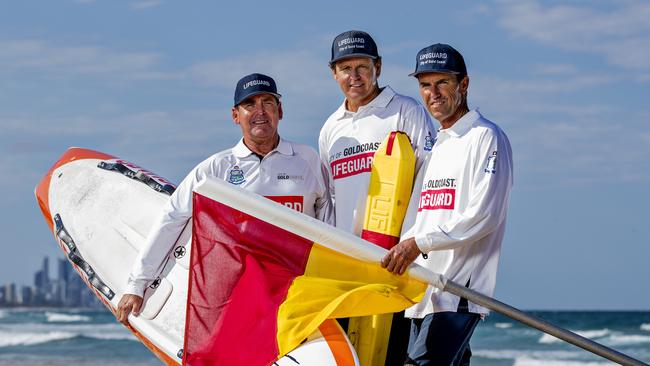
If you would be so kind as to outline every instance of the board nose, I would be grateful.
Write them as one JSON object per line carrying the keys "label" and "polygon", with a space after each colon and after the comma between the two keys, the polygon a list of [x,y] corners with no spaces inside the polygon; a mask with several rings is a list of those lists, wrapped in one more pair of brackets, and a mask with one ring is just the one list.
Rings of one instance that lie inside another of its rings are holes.
{"label": "board nose", "polygon": [[67,149],[64,153],[47,172],[35,188],[35,196],[40,209],[51,231],[55,230],[52,217],[49,206],[49,188],[53,172],[58,168],[72,161],[84,159],[100,159],[105,160],[114,158],[113,156],[93,150],[75,147],[72,147]]}

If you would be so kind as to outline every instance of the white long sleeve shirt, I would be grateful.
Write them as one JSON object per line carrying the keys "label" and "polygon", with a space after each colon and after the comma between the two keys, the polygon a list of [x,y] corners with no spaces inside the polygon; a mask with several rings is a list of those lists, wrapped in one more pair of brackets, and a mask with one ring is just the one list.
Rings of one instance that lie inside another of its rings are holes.
{"label": "white long sleeve shirt", "polygon": [[[410,208],[418,207],[414,225],[404,227],[402,240],[414,237],[420,250],[428,255],[427,260],[420,256],[415,261],[455,282],[491,297],[494,291],[502,240],[504,235],[509,195],[513,182],[512,172],[513,168],[511,147],[506,135],[496,124],[482,117],[477,109],[467,113],[450,128],[440,130],[429,160],[425,166],[420,189],[414,191]],[[458,296],[435,289],[430,286],[423,300],[406,311],[406,317],[421,318],[433,312],[456,311],[460,300]],[[469,312],[487,314],[488,309],[469,302]]]}
{"label": "white long sleeve shirt", "polygon": [[330,224],[334,224],[333,206],[329,193],[326,171],[316,151],[309,146],[295,143],[280,139],[279,146],[262,158],[250,151],[242,141],[232,148],[213,155],[196,166],[186,177],[177,188],[163,208],[163,212],[150,230],[145,246],[136,260],[128,281],[126,293],[142,296],[147,285],[157,277],[166,258],[192,214],[192,193],[196,185],[207,176],[215,177],[261,195]]}
{"label": "white long sleeve shirt", "polygon": [[386,86],[375,99],[355,112],[346,111],[345,101],[328,119],[322,127],[319,138],[319,148],[321,159],[327,168],[330,182],[331,195],[335,203],[336,227],[359,236],[362,232],[369,183],[372,159],[381,142],[393,131],[403,131],[409,136],[416,155],[416,173],[420,168],[434,143],[435,131],[427,111],[412,98],[395,93],[390,87]]}

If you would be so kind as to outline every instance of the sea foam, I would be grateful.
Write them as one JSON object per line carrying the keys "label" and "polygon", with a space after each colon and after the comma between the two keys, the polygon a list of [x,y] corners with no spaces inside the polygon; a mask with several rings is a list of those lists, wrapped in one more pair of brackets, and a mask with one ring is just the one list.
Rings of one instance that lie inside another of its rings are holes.
{"label": "sea foam", "polygon": [[559,360],[552,361],[546,360],[524,358],[520,358],[515,360],[514,366],[605,366],[614,365],[613,363],[607,362],[579,361]]}
{"label": "sea foam", "polygon": [[92,319],[88,316],[72,314],[66,314],[47,312],[45,314],[47,322],[86,322]]}
{"label": "sea foam", "polygon": [[0,348],[4,347],[19,346],[30,346],[76,338],[77,337],[83,337],[101,340],[122,340],[137,341],[136,337],[130,333],[102,333],[98,332],[78,333],[59,331],[53,331],[55,332],[43,333],[7,333],[0,335]]}
{"label": "sea foam", "polygon": [[6,324],[0,325],[0,348],[14,346],[29,346],[81,337],[100,340],[122,340],[137,341],[137,338],[129,332],[120,324],[94,324],[66,323],[62,324],[52,323],[39,324],[31,323],[23,323],[21,324]]}
{"label": "sea foam", "polygon": [[617,334],[613,334],[606,339],[606,343],[607,343],[613,346],[617,346],[641,344],[650,343],[650,336],[644,335],[633,335]]}
{"label": "sea foam", "polygon": [[505,329],[511,328],[514,325],[511,323],[496,323],[495,326],[496,328]]}
{"label": "sea foam", "polygon": [[479,357],[491,359],[509,360],[524,359],[560,360],[573,359],[580,357],[580,353],[575,351],[570,351],[556,350],[552,351],[548,350],[540,351],[504,349],[500,350],[472,349],[472,354]]}
{"label": "sea foam", "polygon": [[644,323],[645,324],[641,324],[640,329],[645,331],[649,331],[650,333],[650,324]]}
{"label": "sea foam", "polygon": [[139,341],[133,334],[127,332],[119,333],[101,333],[97,332],[95,333],[91,333],[83,334],[83,336],[96,339],[103,340],[126,340]]}
{"label": "sea foam", "polygon": [[[575,333],[586,338],[593,339],[597,338],[601,338],[611,333],[609,329],[601,329],[599,330],[572,331]],[[553,336],[548,334],[544,334],[539,340],[538,342],[544,344],[558,343],[563,341]]]}
{"label": "sea foam", "polygon": [[75,337],[75,333],[56,331],[52,332],[44,333],[10,333],[2,332],[0,336],[0,347],[19,346],[27,346],[51,342],[54,341],[69,339]]}

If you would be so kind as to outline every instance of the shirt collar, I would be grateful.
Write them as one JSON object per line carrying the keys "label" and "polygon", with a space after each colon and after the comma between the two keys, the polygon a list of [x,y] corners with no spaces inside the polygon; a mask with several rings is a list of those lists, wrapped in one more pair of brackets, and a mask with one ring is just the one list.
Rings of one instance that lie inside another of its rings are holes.
{"label": "shirt collar", "polygon": [[[378,95],[366,105],[360,107],[356,113],[359,113],[365,110],[372,108],[386,108],[395,95],[396,94],[392,88],[387,85],[381,91],[379,95]],[[344,100],[340,107],[339,107],[335,113],[337,120],[339,120],[347,117],[356,112],[347,111],[346,106],[346,100]]]}
{"label": "shirt collar", "polygon": [[450,127],[446,129],[439,129],[438,131],[439,135],[447,135],[451,137],[461,137],[467,133],[472,127],[473,123],[481,117],[481,116],[477,108],[469,111],[458,120]]}
{"label": "shirt collar", "polygon": [[[233,151],[233,155],[239,158],[245,158],[254,153],[244,144],[243,138],[241,138],[239,142],[235,146],[232,151]],[[270,154],[276,151],[281,154],[290,156],[293,155],[293,148],[291,142],[280,138],[278,146],[269,153]]]}

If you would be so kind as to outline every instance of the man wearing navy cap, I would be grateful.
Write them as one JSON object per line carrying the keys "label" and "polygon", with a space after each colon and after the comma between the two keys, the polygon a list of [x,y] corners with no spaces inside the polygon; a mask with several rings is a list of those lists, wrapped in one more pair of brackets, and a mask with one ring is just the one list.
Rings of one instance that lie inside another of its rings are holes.
{"label": "man wearing navy cap", "polygon": [[361,31],[348,31],[337,36],[333,41],[329,65],[334,79],[343,93],[344,100],[340,107],[329,117],[320,131],[319,142],[320,155],[328,170],[335,203],[336,226],[360,236],[362,230],[370,170],[370,162],[379,145],[391,131],[404,131],[409,135],[416,157],[416,170],[420,167],[432,147],[435,134],[432,123],[425,109],[412,98],[395,93],[390,86],[379,87],[378,81],[381,71],[382,62],[375,42],[369,34]]}
{"label": "man wearing navy cap", "polygon": [[[342,104],[327,120],[322,127],[319,138],[319,147],[321,159],[327,165],[335,208],[336,226],[358,236],[362,233],[372,160],[376,149],[391,131],[403,131],[409,136],[416,158],[416,173],[418,172],[433,145],[435,134],[432,122],[425,109],[412,98],[395,93],[390,86],[380,87],[378,81],[382,68],[382,60],[379,54],[377,45],[372,37],[366,32],[352,30],[340,34],[333,40],[329,65],[334,79],[340,88],[344,97]],[[391,344],[388,353],[388,364],[394,364],[393,355],[398,354],[401,347]],[[392,326],[393,333],[400,327]],[[391,343],[396,339],[393,334]]]}
{"label": "man wearing navy cap", "polygon": [[256,73],[241,78],[236,86],[232,111],[232,120],[241,128],[242,138],[234,147],[215,154],[197,165],[180,184],[165,205],[161,216],[150,231],[144,247],[135,262],[128,280],[125,293],[118,304],[117,319],[127,325],[129,314],[139,315],[145,290],[157,277],[164,262],[183,229],[191,218],[192,210],[192,191],[197,184],[206,177],[215,177],[266,197],[274,201],[330,224],[334,224],[333,211],[326,171],[316,151],[311,147],[281,139],[277,130],[283,111],[275,81],[269,76]]}
{"label": "man wearing navy cap", "polygon": [[[424,168],[424,175],[421,186],[414,189],[410,209],[417,210],[414,224],[404,228],[400,243],[391,249],[382,260],[382,265],[392,272],[402,275],[411,263],[415,262],[445,276],[450,280],[488,296],[493,296],[502,240],[504,235],[509,194],[512,186],[512,156],[510,144],[506,135],[496,124],[484,118],[477,109],[469,110],[467,100],[469,78],[463,56],[454,48],[445,44],[435,44],[421,50],[417,55],[415,72],[410,75],[418,79],[421,98],[428,111],[441,125],[428,162]],[[469,340],[479,320],[489,313],[488,309],[451,294],[430,287],[421,302],[406,311],[406,316],[412,318],[407,365],[468,365],[471,355]]]}

